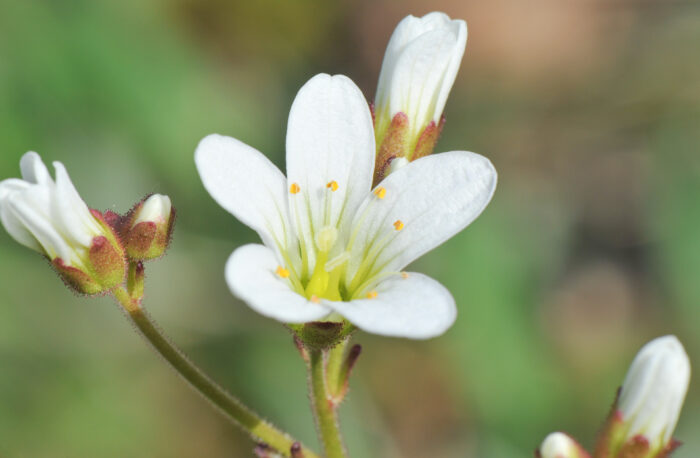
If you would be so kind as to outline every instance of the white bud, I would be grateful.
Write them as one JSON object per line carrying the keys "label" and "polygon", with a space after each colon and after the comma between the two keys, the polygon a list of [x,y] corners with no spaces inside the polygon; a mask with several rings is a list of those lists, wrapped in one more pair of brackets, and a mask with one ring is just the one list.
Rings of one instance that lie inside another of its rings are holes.
{"label": "white bud", "polygon": [[123,250],[111,228],[92,213],[77,192],[64,166],[59,162],[53,162],[56,173],[55,182],[37,152],[27,152],[19,162],[23,179],[10,178],[0,182],[0,220],[7,231],[16,241],[47,256],[67,283],[82,293],[93,294],[109,288],[120,281],[124,273]]}
{"label": "white bud", "polygon": [[433,12],[419,18],[409,15],[400,22],[390,38],[385,54],[379,78],[375,102],[376,129],[379,139],[396,114],[402,112],[407,115],[411,137],[415,138],[432,121],[439,123],[447,98],[455,80],[466,45],[467,35],[467,24],[462,20],[451,20],[445,13]]}
{"label": "white bud", "polygon": [[586,456],[578,444],[570,437],[566,434],[561,432],[555,432],[549,434],[544,440],[541,445],[539,451],[541,458],[582,458]]}
{"label": "white bud", "polygon": [[651,451],[657,451],[665,447],[671,438],[679,417],[690,380],[690,364],[689,359],[682,345],[675,336],[670,335],[657,338],[644,345],[636,356],[629,369],[623,384],[618,405],[618,410],[625,426],[626,440],[641,434],[648,440]]}
{"label": "white bud", "polygon": [[131,228],[142,222],[152,222],[158,224],[167,224],[171,215],[172,206],[170,198],[168,196],[159,194],[153,194],[145,200],[136,213],[135,218],[131,224]]}

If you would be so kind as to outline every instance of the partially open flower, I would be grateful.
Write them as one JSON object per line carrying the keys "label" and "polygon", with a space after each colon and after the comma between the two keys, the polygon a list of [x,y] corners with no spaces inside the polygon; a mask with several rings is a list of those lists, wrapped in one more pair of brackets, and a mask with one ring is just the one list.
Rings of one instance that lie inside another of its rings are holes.
{"label": "partially open flower", "polygon": [[157,194],[153,194],[138,204],[130,213],[124,223],[125,227],[122,228],[125,246],[128,257],[134,260],[147,260],[157,258],[163,255],[169,243],[174,221],[174,211],[169,196]]}
{"label": "partially open flower", "polygon": [[542,443],[536,454],[538,458],[589,458],[588,454],[576,441],[566,434],[561,432],[555,432],[548,435]]}
{"label": "partially open flower", "polygon": [[682,345],[675,336],[670,335],[657,338],[644,345],[635,358],[630,367],[619,394],[616,406],[603,433],[598,449],[598,455],[607,457],[648,458],[668,455],[677,445],[672,436],[679,417],[690,380],[690,362]]}
{"label": "partially open flower", "polygon": [[461,20],[451,20],[445,13],[433,12],[419,18],[409,15],[399,23],[388,44],[380,74],[374,103],[376,144],[378,149],[378,175],[384,176],[391,161],[397,157],[405,157],[410,161],[431,153],[439,136],[442,125],[441,118],[446,101],[456,77],[466,45],[467,35],[467,24]]}
{"label": "partially open flower", "polygon": [[51,262],[67,284],[80,293],[93,294],[103,292],[119,284],[125,276],[125,263],[124,252],[116,235],[99,212],[90,210],[77,193],[63,165],[59,162],[53,162],[57,175],[54,182],[37,152],[28,152],[21,158],[20,165],[23,179],[6,179],[0,183],[0,219],[7,232],[18,242],[45,255]]}
{"label": "partially open flower", "polygon": [[456,310],[453,298],[441,284],[421,274],[401,272],[406,265],[463,229],[477,217],[488,203],[496,187],[496,172],[487,158],[469,152],[455,151],[426,157],[403,166],[372,189],[375,147],[371,115],[361,91],[346,76],[317,75],[301,88],[291,108],[287,133],[287,178],[262,153],[232,138],[212,134],[201,141],[194,156],[205,188],[221,206],[259,233],[264,245],[247,245],[236,249],[226,265],[226,278],[232,291],[258,312],[286,323],[338,320],[341,316],[370,333],[417,338],[429,338],[443,333],[455,320]]}

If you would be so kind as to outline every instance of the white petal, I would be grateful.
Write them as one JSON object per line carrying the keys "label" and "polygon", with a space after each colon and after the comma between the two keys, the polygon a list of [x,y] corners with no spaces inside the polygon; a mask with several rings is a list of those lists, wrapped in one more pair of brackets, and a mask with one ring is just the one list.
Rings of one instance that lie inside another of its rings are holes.
{"label": "white petal", "polygon": [[[382,271],[398,271],[426,252],[436,247],[463,229],[481,213],[491,199],[496,186],[497,177],[495,169],[488,159],[475,153],[455,151],[420,158],[391,174],[378,185],[386,189],[385,197],[381,200],[371,193],[360,209],[353,224],[353,234],[357,234],[352,247],[350,265],[348,271],[348,280],[352,279],[360,262],[375,259],[369,278]],[[404,224],[402,230],[396,230],[394,224],[398,221]]]}
{"label": "white petal", "polygon": [[372,299],[359,299],[348,302],[338,302],[322,301],[324,305],[336,311],[364,331],[380,335],[418,339],[426,339],[441,335],[455,322],[457,312],[453,297],[444,286],[427,276],[417,273],[407,273],[405,278],[401,275],[393,276],[380,283],[376,288],[377,296]]}
{"label": "white petal", "polygon": [[66,264],[73,265],[75,256],[73,252],[46,214],[46,202],[49,198],[49,190],[43,186],[31,186],[23,192],[13,194],[8,200],[9,208],[15,217],[36,239],[43,248],[44,252],[52,259],[59,257],[63,259]]}
{"label": "white petal", "polygon": [[[313,256],[309,249],[315,233],[323,226],[330,225],[339,229],[341,241],[353,215],[371,187],[375,154],[375,142],[371,115],[367,102],[359,89],[349,78],[339,75],[318,74],[301,88],[294,101],[289,116],[286,147],[287,153],[287,172],[289,184],[298,183],[301,192],[290,196],[290,212],[298,234],[303,236],[309,255]],[[333,180],[339,185],[333,193],[326,187]]]}
{"label": "white petal", "polygon": [[54,224],[70,244],[80,245],[84,247],[90,247],[94,237],[103,233],[103,229],[91,214],[88,207],[76,190],[63,164],[59,162],[53,162],[56,173],[55,191],[52,196],[51,217]]}
{"label": "white petal", "polygon": [[291,323],[301,323],[319,320],[329,314],[330,310],[320,304],[314,304],[292,290],[288,280],[280,278],[275,272],[278,266],[274,253],[267,247],[256,244],[248,244],[240,247],[234,251],[227,262],[225,272],[226,280],[233,294],[259,313],[282,322]]}
{"label": "white petal", "polygon": [[286,196],[286,181],[279,169],[260,152],[233,138],[214,134],[206,137],[199,143],[195,153],[195,162],[204,186],[216,202],[242,222],[258,232],[264,243],[281,251],[293,251],[294,242],[291,235],[291,229],[288,222]]}
{"label": "white petal", "polygon": [[0,220],[7,231],[17,242],[34,250],[41,252],[43,251],[36,239],[19,220],[10,207],[9,201],[14,193],[22,192],[28,188],[30,184],[23,180],[10,178],[0,182]]}
{"label": "white petal", "polygon": [[20,168],[23,179],[30,183],[44,185],[54,183],[45,165],[38,154],[38,153],[31,151],[23,155],[20,161]]}

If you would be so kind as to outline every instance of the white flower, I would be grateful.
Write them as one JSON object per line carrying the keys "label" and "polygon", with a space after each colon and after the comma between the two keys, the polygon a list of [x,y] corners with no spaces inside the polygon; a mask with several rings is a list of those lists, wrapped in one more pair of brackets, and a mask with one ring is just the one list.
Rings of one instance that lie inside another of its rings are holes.
{"label": "white flower", "polygon": [[588,454],[581,448],[579,444],[566,434],[561,432],[555,432],[548,435],[541,444],[538,455],[541,458],[581,458],[588,457]]}
{"label": "white flower", "polygon": [[440,125],[440,120],[447,98],[455,80],[465,49],[467,37],[467,24],[462,20],[451,20],[445,13],[433,12],[419,18],[409,15],[400,22],[391,37],[386,50],[379,78],[375,100],[375,108],[377,144],[380,145],[393,118],[399,113],[403,113],[407,116],[409,140],[408,154],[409,160],[420,135],[432,121],[434,126]]}
{"label": "white flower", "polygon": [[0,182],[0,220],[7,231],[16,241],[47,256],[67,282],[82,293],[96,293],[115,285],[124,275],[123,252],[115,235],[108,225],[102,221],[99,212],[91,212],[74,187],[63,165],[59,162],[53,162],[57,175],[54,182],[37,152],[28,152],[21,159],[20,166],[23,179],[10,178]]}
{"label": "white flower", "polygon": [[675,336],[670,335],[654,339],[642,347],[629,368],[621,390],[618,405],[618,411],[624,424],[626,440],[641,434],[649,443],[649,448],[653,452],[663,449],[669,443],[678,420],[690,380],[690,364],[689,359],[682,345]]}
{"label": "white flower", "polygon": [[463,229],[479,215],[491,198],[496,185],[496,173],[490,161],[474,153],[457,151],[426,157],[402,167],[371,190],[375,153],[375,146],[371,115],[361,92],[347,76],[319,74],[303,86],[296,97],[289,116],[286,146],[287,178],[262,153],[232,138],[212,134],[201,141],[194,156],[205,188],[219,204],[259,234],[265,246],[253,244],[237,248],[228,260],[225,275],[231,291],[258,312],[283,322],[297,323],[333,319],[339,314],[366,332],[425,339],[442,333],[454,322],[456,310],[453,298],[443,286],[423,274],[400,272],[406,265]]}

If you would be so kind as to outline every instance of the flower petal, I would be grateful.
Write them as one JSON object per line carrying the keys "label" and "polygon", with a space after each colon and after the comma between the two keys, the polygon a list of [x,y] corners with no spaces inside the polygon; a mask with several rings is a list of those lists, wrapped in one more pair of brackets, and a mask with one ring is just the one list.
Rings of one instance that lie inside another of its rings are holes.
{"label": "flower petal", "polygon": [[46,167],[38,153],[31,151],[23,155],[20,161],[20,168],[23,179],[30,183],[43,185],[52,184],[53,181]]}
{"label": "flower petal", "polygon": [[375,153],[375,142],[371,115],[367,102],[359,89],[350,79],[342,75],[319,74],[307,82],[300,90],[295,99],[290,112],[287,135],[287,172],[289,185],[298,184],[299,192],[290,195],[290,212],[310,258],[310,267],[313,268],[313,241],[315,235],[321,227],[329,225],[338,228],[341,240],[347,232],[350,220],[371,187]]}
{"label": "flower petal", "polygon": [[267,247],[256,244],[248,244],[240,247],[234,251],[227,262],[225,272],[226,280],[233,294],[259,313],[282,322],[291,323],[300,323],[319,320],[332,312],[322,305],[313,303],[292,290],[289,281],[281,278],[275,273],[278,266],[274,253]]}
{"label": "flower petal", "polygon": [[369,299],[359,299],[348,302],[337,302],[323,301],[322,303],[340,314],[364,331],[387,336],[404,337],[416,339],[425,339],[435,337],[445,332],[455,321],[457,312],[454,299],[446,288],[431,278],[418,273],[407,273],[403,275],[397,275],[383,281],[376,288],[376,297]]}
{"label": "flower petal", "polygon": [[18,179],[10,178],[0,182],[0,220],[11,237],[21,244],[39,252],[43,251],[40,245],[35,238],[20,221],[12,210],[9,204],[12,195],[22,192],[27,189],[31,185],[25,181]]}
{"label": "flower petal", "polygon": [[51,219],[67,240],[69,244],[79,244],[85,247],[90,247],[94,237],[104,232],[90,212],[88,206],[82,199],[75,188],[63,164],[59,162],[53,163],[56,172],[55,191],[51,197]]}
{"label": "flower petal", "polygon": [[347,279],[351,281],[360,268],[364,271],[359,279],[355,278],[355,286],[383,271],[398,271],[423,254],[439,245],[466,227],[481,213],[490,200],[496,187],[497,175],[492,163],[484,157],[470,152],[455,151],[425,157],[412,162],[388,176],[378,185],[385,190],[382,200],[372,193],[358,211],[353,224],[353,241]]}
{"label": "flower petal", "polygon": [[284,176],[274,164],[257,150],[233,138],[214,134],[206,137],[199,143],[195,153],[195,162],[204,186],[216,202],[242,222],[257,231],[266,246],[275,247],[279,252],[292,251],[295,243],[292,238],[288,221],[286,198],[286,184]]}
{"label": "flower petal", "polygon": [[52,259],[59,257],[68,265],[75,265],[77,261],[74,252],[59,233],[47,214],[48,204],[50,197],[48,187],[44,186],[32,185],[22,192],[14,193],[8,200],[9,209],[17,220],[33,235],[42,247],[47,256]]}

